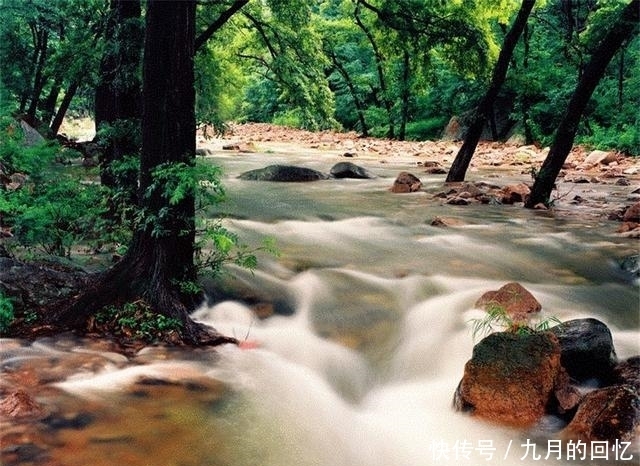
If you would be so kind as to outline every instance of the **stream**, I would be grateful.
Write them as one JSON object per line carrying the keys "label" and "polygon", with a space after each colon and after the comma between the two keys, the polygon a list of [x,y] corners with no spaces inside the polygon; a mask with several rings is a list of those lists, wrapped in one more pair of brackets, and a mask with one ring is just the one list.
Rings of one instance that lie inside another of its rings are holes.
{"label": "stream", "polygon": [[[223,167],[228,201],[210,215],[230,214],[223,224],[253,247],[266,238],[275,238],[279,256],[260,252],[258,269],[253,272],[234,267],[217,287],[272,305],[273,315],[259,320],[249,304],[226,299],[203,305],[193,316],[242,341],[241,347],[227,346],[211,350],[147,348],[130,359],[68,336],[31,343],[3,340],[3,368],[57,374],[39,400],[54,413],[32,443],[48,445],[45,461],[27,453],[6,464],[197,466],[365,466],[589,464],[637,464],[640,453],[634,450],[632,460],[587,456],[581,461],[553,448],[560,420],[548,419],[529,431],[496,426],[453,411],[452,398],[474,344],[472,322],[484,314],[473,306],[483,293],[515,280],[523,285],[543,304],[542,318],[598,318],[610,327],[619,359],[640,354],[640,318],[638,310],[638,286],[622,273],[616,261],[637,251],[637,241],[614,235],[615,224],[589,208],[560,203],[555,212],[530,211],[517,206],[447,205],[433,195],[443,190],[444,175],[425,175],[415,165],[415,160],[399,158],[389,161],[353,160],[378,176],[372,180],[333,179],[308,183],[274,183],[238,180],[240,172],[274,163],[299,164],[326,172],[339,160],[334,154],[310,151],[302,155],[282,148],[242,155],[217,151],[210,157]],[[613,204],[625,202],[629,187],[591,186],[575,193]],[[398,171],[409,170],[422,179],[424,192],[399,195],[388,191]],[[527,180],[525,175],[505,172],[500,179],[477,171],[470,178],[500,184]],[[453,219],[455,227],[432,226],[434,217]]]}

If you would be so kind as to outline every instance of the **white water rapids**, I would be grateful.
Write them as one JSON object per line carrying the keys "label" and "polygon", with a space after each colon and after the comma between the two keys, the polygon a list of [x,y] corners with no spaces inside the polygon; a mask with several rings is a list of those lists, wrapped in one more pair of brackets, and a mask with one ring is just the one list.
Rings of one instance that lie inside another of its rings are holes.
{"label": "white water rapids", "polygon": [[[510,281],[520,281],[543,305],[543,316],[554,316],[562,320],[583,317],[599,318],[611,328],[619,358],[640,354],[637,285],[625,280],[614,261],[634,251],[638,243],[612,235],[614,226],[598,217],[559,215],[528,211],[516,206],[447,206],[427,192],[398,196],[387,191],[399,169],[412,169],[432,192],[442,186],[442,177],[426,176],[407,165],[363,164],[381,177],[373,180],[328,180],[309,184],[269,183],[236,180],[236,175],[244,170],[293,159],[275,154],[216,157],[225,169],[229,203],[225,208],[235,216],[225,224],[250,245],[265,237],[275,237],[280,257],[260,255],[260,266],[254,273],[232,268],[233,286],[290,311],[258,321],[249,307],[229,299],[197,310],[195,317],[245,341],[244,348],[223,347],[209,360],[173,360],[74,378],[60,384],[67,391],[84,395],[116,390],[141,374],[196,372],[227,383],[233,394],[222,409],[203,413],[195,427],[221,421],[228,435],[226,448],[232,452],[223,463],[216,460],[217,448],[213,446],[200,464],[244,466],[368,466],[577,464],[565,452],[547,451],[556,420],[526,433],[481,422],[451,409],[452,397],[474,345],[471,320],[483,314],[472,307],[479,296]],[[436,215],[460,219],[461,227],[441,228],[429,225]],[[327,171],[336,160],[319,158],[312,164],[303,158],[295,161]],[[587,457],[581,464],[614,464]]]}

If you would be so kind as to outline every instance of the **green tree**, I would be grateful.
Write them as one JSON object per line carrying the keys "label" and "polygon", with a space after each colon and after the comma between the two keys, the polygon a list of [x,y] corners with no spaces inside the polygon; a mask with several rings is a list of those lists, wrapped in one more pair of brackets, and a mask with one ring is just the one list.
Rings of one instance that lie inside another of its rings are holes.
{"label": "green tree", "polygon": [[463,144],[457,154],[446,178],[446,182],[463,181],[470,162],[481,136],[483,129],[490,118],[490,114],[493,110],[494,103],[505,80],[513,52],[535,3],[535,0],[523,0],[521,7],[509,31],[506,36],[497,61],[494,68],[490,84],[485,94],[475,109],[474,117],[468,129]]}
{"label": "green tree", "polygon": [[[4,64],[0,76],[4,87],[9,91],[17,105],[16,112],[23,114],[23,118],[46,133],[50,131],[55,135],[73,96],[80,85],[80,76],[84,78],[86,85],[91,85],[91,73],[86,73],[93,68],[97,60],[96,45],[99,38],[98,26],[102,18],[102,0],[62,0],[55,2],[36,0],[27,3],[19,0],[3,0],[0,9],[1,24],[0,29],[0,58]],[[62,101],[58,107],[58,98],[63,93]]]}
{"label": "green tree", "polygon": [[76,328],[85,326],[89,316],[111,305],[140,302],[146,313],[156,314],[179,324],[182,341],[193,344],[215,344],[234,341],[190,319],[189,313],[197,303],[196,296],[182,285],[196,281],[196,268],[194,263],[195,233],[195,189],[197,185],[192,175],[195,158],[195,100],[194,79],[195,29],[196,1],[176,1],[148,0],[143,65],[143,111],[140,189],[140,206],[142,217],[128,250],[123,259],[98,277],[90,288],[69,302],[60,302],[48,315],[46,321],[50,325]]}
{"label": "green tree", "polygon": [[612,24],[593,52],[578,83],[561,122],[557,130],[550,151],[536,177],[531,194],[525,203],[525,207],[532,208],[541,203],[549,205],[552,191],[557,177],[572,147],[581,117],[596,87],[602,78],[609,63],[618,50],[638,33],[638,23],[640,19],[640,0],[633,0],[623,7]]}

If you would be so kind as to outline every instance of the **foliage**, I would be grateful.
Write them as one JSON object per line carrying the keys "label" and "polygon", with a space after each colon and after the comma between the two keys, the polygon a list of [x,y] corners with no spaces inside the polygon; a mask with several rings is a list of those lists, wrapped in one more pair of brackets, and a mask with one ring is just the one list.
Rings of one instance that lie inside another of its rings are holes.
{"label": "foliage", "polygon": [[10,298],[6,296],[0,291],[0,335],[4,334],[8,330],[14,319],[14,315],[13,304]]}
{"label": "foliage", "polygon": [[129,303],[126,303],[121,306],[109,306],[104,308],[97,313],[95,317],[95,325],[101,329],[108,329],[118,336],[123,336],[135,340],[141,340],[147,343],[154,343],[163,339],[165,335],[175,332],[180,332],[183,324],[177,319],[165,316],[152,311],[147,303],[141,300]]}
{"label": "foliage", "polygon": [[559,319],[553,316],[536,321],[523,322],[514,320],[507,312],[505,307],[497,303],[488,303],[485,316],[471,321],[473,339],[476,340],[478,336],[485,336],[498,328],[502,330],[518,334],[525,334],[535,332],[547,331],[553,325],[561,323]]}

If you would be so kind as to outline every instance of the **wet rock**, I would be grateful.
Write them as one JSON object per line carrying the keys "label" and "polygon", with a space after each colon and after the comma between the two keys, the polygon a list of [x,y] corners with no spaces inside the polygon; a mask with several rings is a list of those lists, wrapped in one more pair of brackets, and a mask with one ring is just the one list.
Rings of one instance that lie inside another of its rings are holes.
{"label": "wet rock", "polygon": [[28,464],[45,464],[46,450],[32,442],[27,443],[3,445],[2,444],[1,455],[3,463],[8,465],[13,464],[19,465]]}
{"label": "wet rock", "polygon": [[470,203],[468,199],[460,196],[455,196],[447,199],[447,204],[452,205],[467,205]]}
{"label": "wet rock", "polygon": [[627,274],[630,278],[635,279],[640,279],[640,254],[634,254],[623,258],[618,261],[618,265],[623,272]]}
{"label": "wet rock", "polygon": [[347,178],[364,179],[368,179],[375,178],[375,176],[365,169],[353,163],[349,162],[340,162],[331,167],[330,174],[336,178]]}
{"label": "wet rock", "polygon": [[595,318],[569,320],[551,328],[550,331],[557,336],[561,349],[561,358],[562,364],[572,378],[579,382],[583,382],[594,379],[605,382],[612,379],[612,371],[617,361],[611,333],[607,326]]}
{"label": "wet rock", "polygon": [[395,180],[393,186],[389,189],[395,193],[410,193],[415,192],[421,189],[422,184],[419,178],[412,174],[408,172],[401,172]]}
{"label": "wet rock", "polygon": [[560,360],[560,347],[556,337],[549,333],[536,333],[520,334],[502,332],[492,334],[482,340],[474,347],[472,357],[466,364],[463,377],[454,396],[454,407],[459,410],[470,412],[475,416],[492,421],[514,426],[531,426],[540,420],[545,414],[547,405],[554,400],[558,380],[562,371]]}
{"label": "wet rock", "polygon": [[446,227],[456,227],[463,226],[465,223],[461,220],[454,218],[449,217],[445,217],[436,216],[430,223],[431,226]]}
{"label": "wet rock", "polygon": [[625,222],[631,222],[640,223],[640,202],[638,202],[627,208],[623,216],[622,220]]}
{"label": "wet rock", "polygon": [[573,419],[563,432],[564,438],[579,439],[587,442],[596,441],[629,441],[634,439],[639,432],[640,424],[640,398],[636,390],[631,385],[620,385],[598,389],[587,394],[578,409]]}
{"label": "wet rock", "polygon": [[316,170],[304,167],[284,165],[271,165],[264,168],[249,171],[244,173],[239,176],[240,179],[247,180],[281,182],[307,182],[327,179],[327,175]]}
{"label": "wet rock", "polygon": [[613,383],[620,385],[628,385],[633,386],[636,391],[640,393],[640,356],[634,356],[619,363],[613,370]]}
{"label": "wet rock", "polygon": [[519,283],[513,282],[504,285],[499,290],[485,292],[474,305],[478,308],[488,309],[492,306],[499,306],[503,307],[507,315],[512,319],[514,323],[526,323],[530,318],[532,314],[538,313],[541,309],[541,305],[533,295]]}
{"label": "wet rock", "polygon": [[500,201],[504,204],[512,204],[520,202],[524,202],[526,198],[530,195],[530,187],[523,183],[508,185],[502,188],[499,192]]}
{"label": "wet rock", "polygon": [[2,397],[0,401],[0,415],[10,418],[39,417],[43,415],[45,411],[43,407],[30,395],[25,391],[21,389],[17,389]]}
{"label": "wet rock", "polygon": [[61,415],[55,414],[44,419],[43,422],[49,427],[53,429],[71,429],[78,430],[83,429],[93,423],[96,417],[92,414],[87,412],[82,412],[78,413]]}

